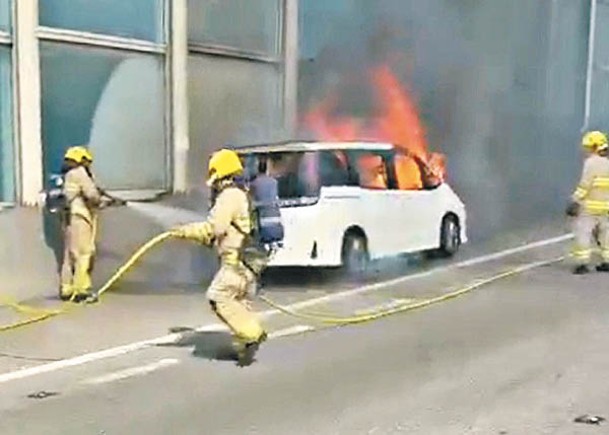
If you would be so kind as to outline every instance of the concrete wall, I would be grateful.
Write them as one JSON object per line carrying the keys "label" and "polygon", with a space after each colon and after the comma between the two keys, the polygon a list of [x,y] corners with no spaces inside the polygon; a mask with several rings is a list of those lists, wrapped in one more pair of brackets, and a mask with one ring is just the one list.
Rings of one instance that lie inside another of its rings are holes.
{"label": "concrete wall", "polygon": [[[0,276],[2,280],[0,296],[12,296],[22,301],[42,295],[50,297],[56,295],[58,284],[57,262],[52,247],[57,245],[58,232],[51,219],[45,222],[42,212],[34,208],[0,209]],[[152,295],[166,294],[170,292],[193,292],[203,294],[217,267],[217,259],[212,251],[190,242],[178,241],[169,241],[150,252],[118,282],[113,291]],[[93,274],[94,288],[98,288],[109,279],[140,246],[167,228],[161,225],[129,207],[108,209],[101,212],[99,240],[97,250],[97,258]]]}
{"label": "concrete wall", "polygon": [[[469,206],[473,238],[483,238],[496,231],[528,226],[531,222],[553,217],[562,212],[568,194],[579,176],[580,162],[577,145],[583,118],[589,3],[585,0],[536,1],[532,0],[424,0],[339,0],[328,2],[300,0],[300,40],[299,103],[301,115],[316,100],[338,84],[362,74],[380,62],[389,62],[401,79],[413,89],[428,131],[431,148],[447,153],[449,180]],[[365,116],[369,109],[368,94],[359,88],[346,89],[343,93],[344,110],[356,116]]]}

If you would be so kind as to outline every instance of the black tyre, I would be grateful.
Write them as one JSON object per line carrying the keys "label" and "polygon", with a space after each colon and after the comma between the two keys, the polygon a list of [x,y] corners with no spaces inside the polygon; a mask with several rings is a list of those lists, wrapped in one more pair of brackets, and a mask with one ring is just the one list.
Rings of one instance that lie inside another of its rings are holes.
{"label": "black tyre", "polygon": [[342,263],[344,273],[351,277],[363,277],[368,269],[369,263],[369,256],[366,238],[360,235],[351,233],[346,235],[343,242],[342,253]]}
{"label": "black tyre", "polygon": [[450,215],[443,218],[440,234],[441,239],[439,252],[442,257],[452,257],[457,253],[461,245],[461,230],[459,222],[455,216]]}

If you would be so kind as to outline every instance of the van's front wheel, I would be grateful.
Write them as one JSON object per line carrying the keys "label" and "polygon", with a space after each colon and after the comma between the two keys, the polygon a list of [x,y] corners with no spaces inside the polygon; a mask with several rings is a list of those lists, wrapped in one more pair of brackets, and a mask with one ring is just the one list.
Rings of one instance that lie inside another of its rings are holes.
{"label": "van's front wheel", "polygon": [[369,255],[367,247],[367,242],[365,237],[357,234],[347,234],[343,240],[342,253],[342,261],[343,271],[350,277],[363,277],[367,270],[369,265]]}
{"label": "van's front wheel", "polygon": [[452,215],[448,215],[443,219],[441,229],[441,243],[439,251],[441,256],[446,257],[452,257],[457,253],[461,245],[461,228],[458,219]]}

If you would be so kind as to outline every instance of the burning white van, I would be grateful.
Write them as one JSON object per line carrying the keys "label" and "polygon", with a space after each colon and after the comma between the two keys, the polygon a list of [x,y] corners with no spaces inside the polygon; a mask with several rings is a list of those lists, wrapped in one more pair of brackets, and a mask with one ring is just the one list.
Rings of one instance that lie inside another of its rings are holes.
{"label": "burning white van", "polygon": [[388,143],[366,142],[297,142],[239,147],[235,149],[241,155],[248,178],[256,174],[260,158],[267,160],[268,174],[278,180],[279,195],[282,219],[285,229],[284,245],[271,260],[270,266],[342,266],[349,271],[361,271],[371,260],[407,253],[436,250],[446,256],[453,256],[467,239],[465,206],[455,192],[420,159]]}

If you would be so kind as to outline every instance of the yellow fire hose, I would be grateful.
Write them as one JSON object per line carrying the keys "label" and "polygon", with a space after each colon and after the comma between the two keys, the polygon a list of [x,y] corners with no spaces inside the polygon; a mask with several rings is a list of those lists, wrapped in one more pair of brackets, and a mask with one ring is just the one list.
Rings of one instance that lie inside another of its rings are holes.
{"label": "yellow fire hose", "polygon": [[[36,308],[21,304],[7,298],[0,298],[0,306],[5,306],[11,308],[19,313],[32,315],[33,316],[24,320],[9,324],[0,326],[0,332],[12,330],[48,319],[66,313],[76,305],[69,303],[64,303],[61,308],[53,310]],[[123,264],[109,280],[97,291],[97,295],[100,296],[112,287],[128,270],[132,268],[141,257],[157,245],[172,237],[172,233],[166,232],[155,237],[139,248],[130,258],[127,262]]]}
{"label": "yellow fire hose", "polygon": [[[441,302],[453,299],[500,280],[517,275],[536,268],[560,262],[566,257],[562,256],[557,258],[538,262],[514,268],[485,279],[481,280],[452,292],[436,297],[418,302],[409,302],[386,309],[367,314],[344,317],[334,317],[294,310],[282,306],[265,296],[260,294],[259,298],[268,305],[278,311],[287,315],[308,320],[335,325],[344,325],[368,322],[392,315],[426,307]],[[49,309],[41,309],[28,306],[7,298],[0,298],[0,306],[6,306],[22,314],[28,314],[32,316],[24,320],[0,327],[0,332],[12,330],[66,313],[77,305],[65,303],[61,308],[55,310]],[[140,247],[115,273],[97,292],[98,297],[102,295],[107,291],[151,249],[174,236],[171,232],[165,232],[155,237]]]}
{"label": "yellow fire hose", "polygon": [[263,301],[273,308],[285,314],[306,320],[317,321],[323,323],[335,325],[344,325],[362,323],[377,320],[381,318],[422,308],[458,297],[490,284],[525,272],[536,268],[553,264],[563,261],[565,257],[564,256],[553,259],[539,262],[515,268],[488,278],[479,281],[449,293],[439,296],[417,302],[406,302],[384,310],[382,309],[372,313],[356,316],[344,317],[334,317],[296,311],[282,306],[264,296],[259,296]]}

